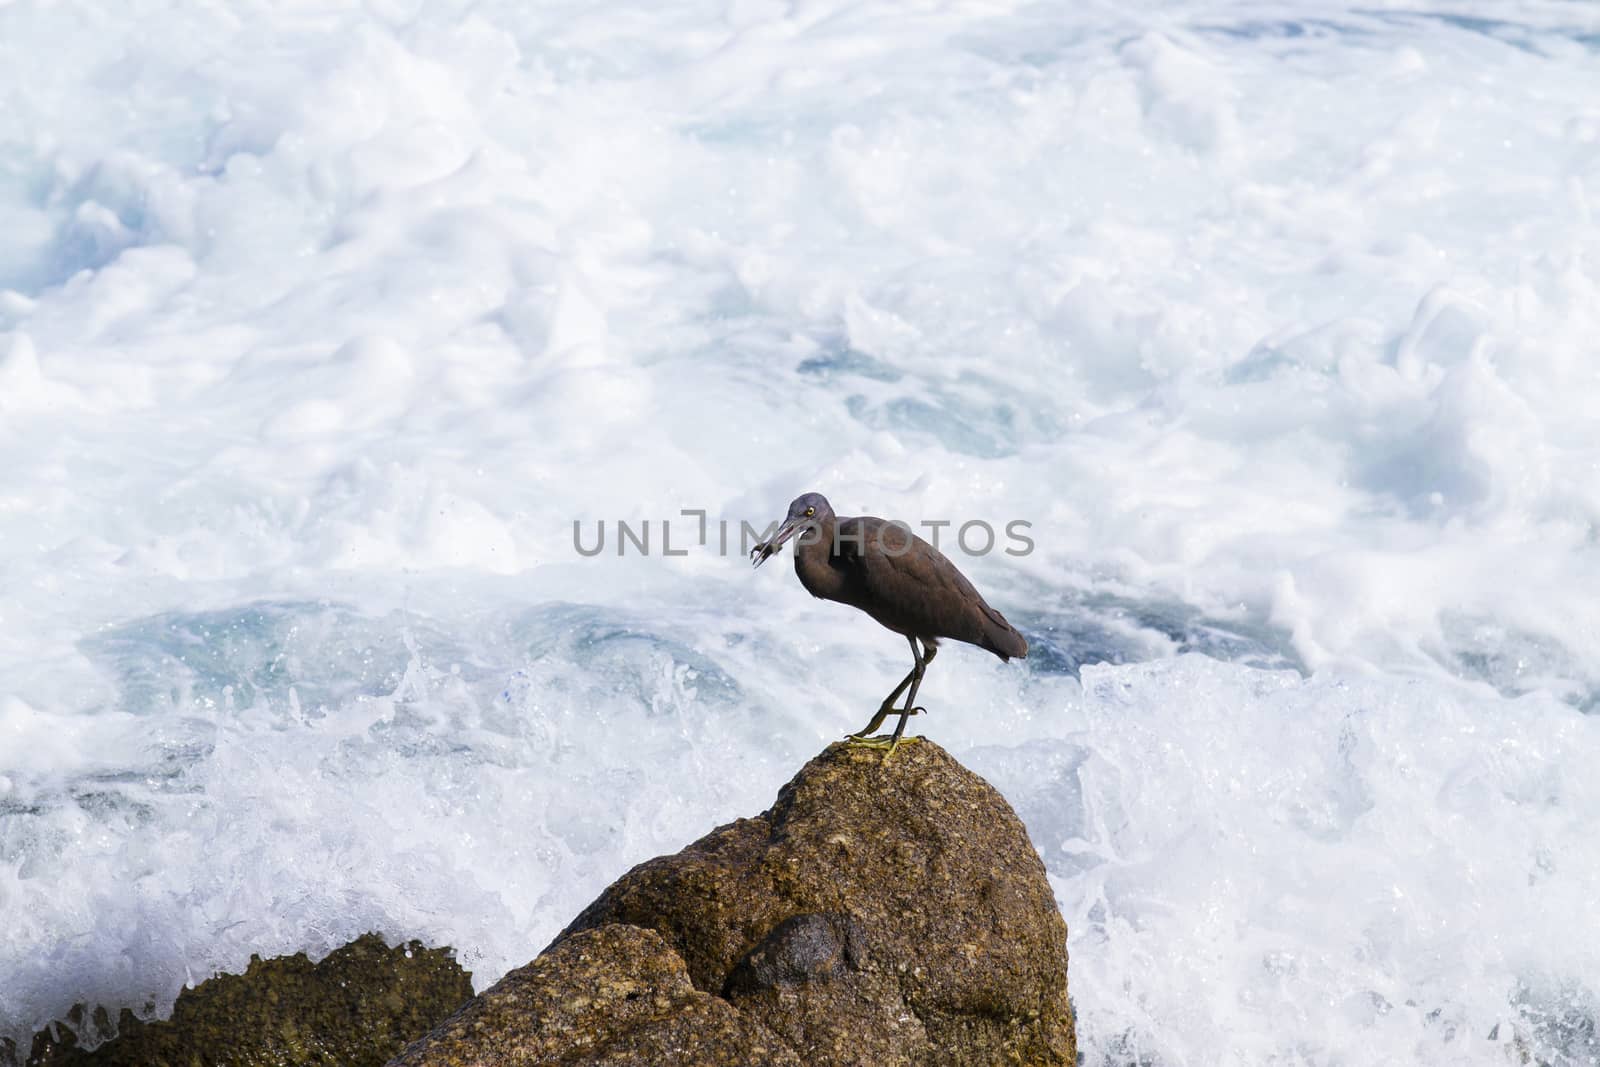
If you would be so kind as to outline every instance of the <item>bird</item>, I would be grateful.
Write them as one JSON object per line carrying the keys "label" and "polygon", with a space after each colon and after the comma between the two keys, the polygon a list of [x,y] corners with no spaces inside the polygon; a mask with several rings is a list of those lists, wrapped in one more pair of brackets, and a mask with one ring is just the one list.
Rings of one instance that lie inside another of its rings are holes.
{"label": "bird", "polygon": [[[895,686],[865,728],[846,739],[853,744],[886,749],[890,756],[901,743],[908,718],[927,709],[914,704],[919,686],[943,638],[977,645],[1004,660],[1027,657],[1028,642],[979,592],[945,555],[902,524],[871,516],[838,517],[823,494],[808,491],[791,502],[786,516],[769,540],[756,544],[749,554],[756,569],[798,534],[794,555],[795,571],[803,587],[815,597],[857,607],[885,627],[908,638],[913,658],[912,670]],[[891,736],[873,736],[891,713],[900,717]],[[909,688],[902,708],[895,702]]]}

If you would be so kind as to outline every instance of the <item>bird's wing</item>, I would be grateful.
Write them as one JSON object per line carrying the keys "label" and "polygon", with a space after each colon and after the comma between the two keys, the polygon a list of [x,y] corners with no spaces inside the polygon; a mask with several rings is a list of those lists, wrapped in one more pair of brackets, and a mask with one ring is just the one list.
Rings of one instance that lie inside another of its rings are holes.
{"label": "bird's wing", "polygon": [[871,516],[842,520],[839,557],[853,571],[865,596],[859,606],[891,629],[926,637],[945,637],[979,644],[984,632],[984,601],[966,577],[937,549],[905,528]]}

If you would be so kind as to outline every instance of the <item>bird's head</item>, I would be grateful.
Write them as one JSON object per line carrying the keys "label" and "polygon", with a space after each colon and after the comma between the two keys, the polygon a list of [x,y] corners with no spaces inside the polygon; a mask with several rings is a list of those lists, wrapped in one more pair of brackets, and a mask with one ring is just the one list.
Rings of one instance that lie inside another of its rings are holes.
{"label": "bird's head", "polygon": [[818,493],[810,492],[797,497],[791,504],[785,519],[769,541],[756,545],[751,554],[754,566],[759,567],[761,563],[780,550],[781,546],[798,533],[820,529],[824,522],[833,518],[833,511],[826,498]]}

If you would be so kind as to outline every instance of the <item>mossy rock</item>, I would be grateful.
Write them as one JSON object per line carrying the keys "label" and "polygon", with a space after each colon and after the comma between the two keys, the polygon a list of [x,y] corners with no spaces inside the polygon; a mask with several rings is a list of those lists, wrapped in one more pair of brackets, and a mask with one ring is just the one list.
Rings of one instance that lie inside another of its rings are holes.
{"label": "mossy rock", "polygon": [[99,1033],[111,1029],[103,1010],[88,1018],[81,1007],[74,1010],[66,1025],[58,1024],[34,1036],[27,1067],[379,1067],[408,1042],[420,1036],[472,996],[470,979],[448,948],[428,949],[415,942],[390,949],[376,934],[366,934],[313,965],[304,953],[265,960],[253,957],[244,975],[220,975],[181,993],[169,1020],[145,1023],[124,1009],[116,1027],[118,1036],[89,1052],[79,1046],[75,1034],[90,1019]]}

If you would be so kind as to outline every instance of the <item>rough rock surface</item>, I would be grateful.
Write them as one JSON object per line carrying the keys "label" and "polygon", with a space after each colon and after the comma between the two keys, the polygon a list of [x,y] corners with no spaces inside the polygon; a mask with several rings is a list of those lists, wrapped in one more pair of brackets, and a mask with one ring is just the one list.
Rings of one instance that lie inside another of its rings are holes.
{"label": "rough rock surface", "polygon": [[[472,996],[470,977],[455,961],[449,949],[428,949],[415,942],[390,949],[376,934],[368,934],[337,950],[314,966],[304,954],[252,961],[243,975],[221,975],[180,994],[170,1020],[143,1024],[125,1009],[117,1027],[119,1036],[89,1052],[82,1050],[67,1027],[53,1027],[35,1036],[26,1064],[30,1067],[289,1067],[377,1067]],[[96,1029],[110,1030],[100,1011]]]}
{"label": "rough rock surface", "polygon": [[767,813],[719,828],[681,852],[636,866],[579,915],[542,956],[472,1002],[393,1063],[398,1067],[522,1064],[650,1064],[963,1065],[1076,1063],[1075,1040],[1067,990],[1066,931],[1040,861],[1015,814],[995,790],[931,742],[905,746],[886,762],[879,751],[834,744],[801,770]]}
{"label": "rough rock surface", "polygon": [[591,1065],[740,1064],[800,1067],[800,1061],[759,1023],[743,1016],[724,1000],[694,989],[682,960],[656,933],[633,926],[612,924],[585,931],[563,941],[527,965],[512,972],[394,1060],[392,1067],[463,1067],[467,1065],[532,1064]]}

